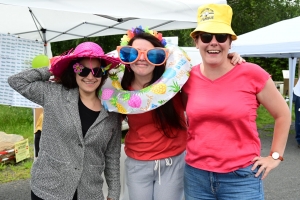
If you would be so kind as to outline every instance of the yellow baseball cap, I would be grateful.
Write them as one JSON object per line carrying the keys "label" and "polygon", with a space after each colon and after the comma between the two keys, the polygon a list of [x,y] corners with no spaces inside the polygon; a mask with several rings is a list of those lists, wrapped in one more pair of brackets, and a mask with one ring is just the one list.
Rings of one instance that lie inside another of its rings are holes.
{"label": "yellow baseball cap", "polygon": [[225,4],[206,4],[202,6],[201,5],[198,9],[197,18],[197,25],[196,29],[192,32],[190,34],[191,38],[195,38],[197,34],[196,33],[200,31],[202,32],[213,33],[226,33],[231,35],[232,40],[236,40],[237,38],[236,34],[233,31],[231,27],[231,23],[232,17],[233,14],[232,9],[229,5]]}

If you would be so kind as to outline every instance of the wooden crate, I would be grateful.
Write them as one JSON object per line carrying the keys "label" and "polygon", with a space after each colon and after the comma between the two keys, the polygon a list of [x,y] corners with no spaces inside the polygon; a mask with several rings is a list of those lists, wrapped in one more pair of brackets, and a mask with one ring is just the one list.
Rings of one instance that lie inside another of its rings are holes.
{"label": "wooden crate", "polygon": [[[284,79],[283,91],[283,95],[285,96],[289,96],[289,79]],[[294,81],[294,86],[295,86],[298,80],[298,78],[295,78]]]}

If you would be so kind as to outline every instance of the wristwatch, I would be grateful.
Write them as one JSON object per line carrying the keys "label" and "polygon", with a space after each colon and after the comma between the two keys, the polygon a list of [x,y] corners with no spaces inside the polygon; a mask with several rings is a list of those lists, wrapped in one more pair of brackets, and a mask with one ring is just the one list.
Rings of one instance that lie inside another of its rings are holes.
{"label": "wristwatch", "polygon": [[270,155],[274,160],[278,160],[278,159],[282,161],[284,160],[282,156],[280,156],[278,152],[271,152]]}

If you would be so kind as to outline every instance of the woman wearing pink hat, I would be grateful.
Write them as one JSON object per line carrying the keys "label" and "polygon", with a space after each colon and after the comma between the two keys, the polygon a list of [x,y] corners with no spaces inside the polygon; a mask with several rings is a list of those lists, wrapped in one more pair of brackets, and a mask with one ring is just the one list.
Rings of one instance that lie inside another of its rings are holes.
{"label": "woman wearing pink hat", "polygon": [[[101,175],[104,173],[108,186],[108,200],[118,200],[120,195],[120,167],[119,163],[121,142],[121,117],[116,113],[110,113],[103,109],[98,94],[108,75],[107,70],[118,65],[119,63],[118,59],[107,56],[99,45],[91,42],[85,42],[78,45],[74,51],[70,51],[67,55],[56,57],[52,62],[50,70],[46,67],[35,69],[30,69],[9,77],[8,82],[12,88],[30,100],[40,105],[44,108],[44,118],[39,155],[33,165],[31,173],[31,181],[32,199],[73,199],[104,200],[102,189],[103,179]],[[50,82],[49,79],[54,74],[54,82]]]}
{"label": "woman wearing pink hat", "polygon": [[[233,65],[227,57],[232,41],[238,39],[231,27],[232,9],[227,5],[210,4],[199,7],[198,12],[198,27],[191,33],[202,58],[202,64],[193,67],[187,82],[183,88],[184,101],[186,102],[186,111],[188,119],[188,134],[184,185],[185,200],[209,199],[214,200],[248,200],[252,199],[263,200],[264,196],[262,180],[282,161],[291,122],[291,118],[288,106],[276,87],[269,74],[258,65],[246,62],[241,64]],[[257,110],[261,103],[274,118],[275,122],[273,140],[269,155],[261,156],[261,145],[256,123]]]}

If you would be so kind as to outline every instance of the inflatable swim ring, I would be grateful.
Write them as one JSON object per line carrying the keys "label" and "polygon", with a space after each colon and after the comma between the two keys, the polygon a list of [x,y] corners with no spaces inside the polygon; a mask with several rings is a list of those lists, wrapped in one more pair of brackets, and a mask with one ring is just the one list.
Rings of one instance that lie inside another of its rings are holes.
{"label": "inflatable swim ring", "polygon": [[101,93],[101,102],[105,109],[112,112],[116,112],[124,114],[134,114],[143,113],[154,109],[164,104],[169,100],[175,96],[177,92],[179,92],[188,79],[192,66],[190,62],[190,58],[187,56],[186,52],[177,46],[169,45],[165,48],[168,48],[170,53],[168,58],[166,62],[166,70],[162,75],[156,82],[149,86],[140,90],[130,91],[122,89],[121,85],[121,81],[125,70],[125,66],[123,65],[115,69],[110,70],[108,78],[102,88]]}

